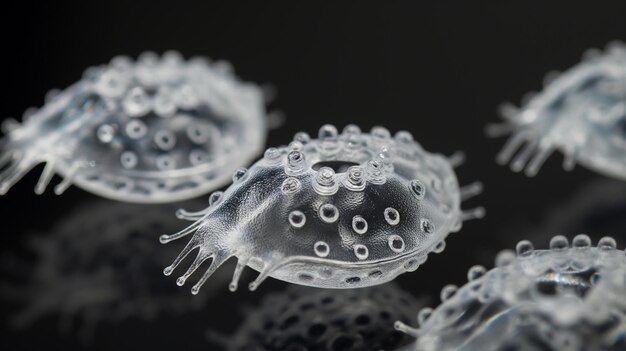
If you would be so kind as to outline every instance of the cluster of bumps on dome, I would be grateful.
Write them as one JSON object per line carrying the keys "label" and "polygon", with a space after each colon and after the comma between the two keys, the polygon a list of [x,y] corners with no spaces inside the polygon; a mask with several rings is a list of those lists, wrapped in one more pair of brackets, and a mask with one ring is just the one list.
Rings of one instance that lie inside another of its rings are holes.
{"label": "cluster of bumps on dome", "polygon": [[177,216],[195,222],[176,234],[160,236],[163,244],[195,232],[184,250],[164,272],[168,276],[188,254],[197,249],[197,256],[187,271],[176,281],[180,285],[208,259],[212,259],[210,266],[192,289],[193,294],[223,262],[235,255],[239,260],[230,288],[235,291],[242,269],[247,265],[261,273],[249,286],[252,291],[268,276],[303,285],[332,288],[350,288],[370,286],[387,282],[403,272],[414,270],[427,259],[428,252],[442,252],[447,234],[460,230],[463,220],[483,216],[483,208],[463,212],[460,208],[461,201],[481,192],[480,182],[460,189],[452,166],[462,162],[462,156],[456,155],[451,159],[425,151],[408,132],[400,131],[393,137],[384,127],[374,127],[370,133],[363,133],[356,125],[347,125],[341,134],[332,124],[320,127],[318,138],[314,139],[304,132],[297,133],[289,146],[268,149],[263,158],[249,168],[234,172],[232,185],[224,192],[215,192],[209,198],[209,208],[195,213],[180,210]]}
{"label": "cluster of bumps on dome", "polygon": [[442,303],[435,309],[425,307],[418,312],[419,328],[415,329],[401,322],[396,322],[396,328],[418,338],[413,349],[422,351],[467,349],[472,350],[565,350],[569,351],[588,350],[620,350],[626,347],[624,328],[626,318],[626,251],[618,250],[614,239],[610,237],[601,238],[595,248],[588,235],[580,234],[573,238],[571,245],[565,236],[559,235],[552,238],[549,249],[538,250],[527,240],[519,242],[516,247],[516,253],[510,250],[501,251],[496,258],[496,267],[488,271],[483,266],[474,266],[468,272],[469,283],[459,288],[454,285],[446,285],[441,292]]}
{"label": "cluster of bumps on dome", "polygon": [[240,81],[226,62],[211,62],[201,57],[186,61],[177,52],[167,52],[161,57],[146,51],[136,62],[125,56],[114,57],[109,64],[86,69],[82,79],[63,91],[51,90],[42,109],[31,108],[25,113],[22,125],[13,119],[5,120],[2,127],[5,136],[1,141],[0,169],[8,164],[0,174],[0,194],[6,193],[21,177],[38,164],[44,162],[46,166],[35,189],[38,194],[43,192],[56,172],[65,178],[54,190],[58,195],[73,183],[80,187],[102,196],[129,202],[169,202],[189,198],[227,184],[231,174],[239,165],[249,163],[263,150],[268,127],[264,93],[258,86]]}

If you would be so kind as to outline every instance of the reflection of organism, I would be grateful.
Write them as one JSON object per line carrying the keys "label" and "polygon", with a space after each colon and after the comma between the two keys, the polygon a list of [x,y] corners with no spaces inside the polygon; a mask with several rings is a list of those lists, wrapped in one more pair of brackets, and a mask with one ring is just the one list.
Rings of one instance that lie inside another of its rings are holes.
{"label": "reflection of organism", "polygon": [[123,201],[140,202],[167,202],[191,198],[218,188],[226,183],[235,169],[252,161],[263,148],[267,131],[267,122],[262,91],[256,85],[239,82],[226,62],[211,63],[202,59],[183,60],[179,53],[169,52],[160,57],[153,53],[144,53],[136,63],[125,57],[115,57],[109,65],[89,68],[80,81],[61,92],[50,92],[42,109],[28,111],[21,125],[11,118],[2,124],[6,137],[0,141],[0,169],[5,168],[0,175],[0,195],[4,193],[35,165],[44,162],[46,166],[35,189],[37,193],[42,193],[56,172],[65,179],[54,189],[58,195],[72,184],[99,195]]}
{"label": "reflection of organism", "polygon": [[[589,181],[564,201],[555,205],[547,211],[540,225],[536,227],[520,229],[528,233],[524,237],[537,243],[546,239],[546,233],[584,232],[593,237],[599,238],[605,233],[617,234],[623,232],[626,225],[626,183],[613,179],[600,177]],[[519,238],[518,234],[505,237]],[[619,242],[620,237],[616,237]]]}
{"label": "reflection of organism", "polygon": [[[129,318],[151,319],[162,313],[178,314],[203,307],[211,292],[206,296],[196,299],[163,282],[161,273],[162,267],[174,252],[173,248],[165,252],[157,249],[153,235],[154,231],[167,230],[178,225],[171,215],[172,206],[151,207],[149,211],[143,206],[105,202],[84,206],[44,235],[29,236],[28,247],[36,258],[27,270],[23,267],[30,264],[22,257],[3,257],[6,262],[2,265],[8,271],[23,271],[18,278],[5,274],[0,291],[3,299],[21,303],[23,307],[11,318],[12,325],[19,328],[29,327],[48,315],[59,315],[61,327],[67,330],[75,319],[81,326],[80,333],[87,337],[100,322],[114,322]],[[217,278],[227,282],[231,275],[225,273]]]}
{"label": "reflection of organism", "polygon": [[521,350],[626,350],[626,252],[616,249],[616,241],[609,237],[603,237],[594,248],[589,237],[582,234],[573,238],[571,246],[564,236],[552,237],[549,250],[535,250],[530,242],[525,240],[518,243],[516,248],[517,256],[511,251],[502,251],[496,259],[496,268],[489,271],[480,266],[473,266],[468,273],[469,283],[458,289],[452,285],[444,287],[441,293],[442,304],[434,310],[426,307],[418,313],[419,329],[414,329],[401,322],[395,324],[397,328],[419,338],[413,350],[482,350],[486,351]]}
{"label": "reflection of organism", "polygon": [[[527,175],[532,176],[536,174],[543,163],[555,148],[565,153],[564,168],[572,169],[577,162],[600,173],[626,180],[626,88],[626,45],[617,42],[609,45],[605,53],[601,53],[596,50],[590,50],[584,61],[561,75],[549,74],[544,91],[523,102],[519,109],[510,105],[505,105],[502,109],[502,115],[506,122],[500,125],[490,125],[487,130],[490,136],[499,136],[513,132],[512,136],[497,157],[498,162],[504,164],[511,160],[511,168],[515,171],[521,171],[525,166]],[[515,152],[523,143],[527,143],[516,157],[512,159]]]}
{"label": "reflection of organism", "polygon": [[247,170],[242,168],[233,174],[233,184],[224,192],[213,193],[210,197],[210,205],[206,210],[195,213],[179,212],[180,217],[195,221],[191,226],[173,235],[162,235],[161,242],[166,243],[195,232],[187,246],[164,272],[167,276],[192,251],[198,248],[198,254],[188,270],[176,281],[180,285],[209,258],[213,261],[192,290],[194,294],[216,269],[230,257],[237,256],[238,262],[230,288],[235,291],[242,269],[247,265],[261,273],[248,287],[253,291],[269,276],[285,281],[309,286],[333,288],[350,288],[372,286],[392,280],[399,274],[414,270],[427,259],[429,252],[442,252],[447,234],[460,230],[463,220],[483,216],[483,208],[463,212],[460,207],[461,201],[481,192],[479,182],[460,189],[453,167],[460,160],[457,156],[452,162],[441,155],[427,152],[406,131],[398,132],[393,139],[384,127],[374,127],[370,133],[362,133],[357,126],[348,125],[340,135],[333,125],[325,125],[319,130],[319,139],[311,139],[305,132],[298,133],[288,146],[267,149],[264,157]]}
{"label": "reflection of organism", "polygon": [[414,319],[413,308],[422,308],[426,301],[418,300],[391,283],[365,289],[352,289],[338,290],[316,289],[299,286],[290,286],[286,291],[269,295],[263,299],[259,307],[251,310],[234,335],[226,337],[210,332],[209,339],[220,344],[228,351],[249,351],[298,350],[321,351],[363,351],[394,350],[399,347],[410,343],[412,339],[392,328],[394,320],[410,321]]}

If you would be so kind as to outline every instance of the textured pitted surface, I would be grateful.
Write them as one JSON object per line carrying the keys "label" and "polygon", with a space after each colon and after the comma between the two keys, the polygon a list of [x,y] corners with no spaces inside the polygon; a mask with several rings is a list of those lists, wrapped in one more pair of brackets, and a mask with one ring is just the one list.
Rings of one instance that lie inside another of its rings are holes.
{"label": "textured pitted surface", "polygon": [[424,306],[424,300],[417,300],[392,283],[365,289],[328,290],[292,286],[283,292],[272,294],[264,298],[259,306],[250,309],[241,325],[233,335],[219,338],[227,351],[277,351],[281,350],[298,351],[367,351],[394,350],[411,342],[411,338],[395,330],[392,324],[394,320],[412,321],[414,317],[410,310]]}
{"label": "textured pitted surface", "polygon": [[232,185],[224,192],[212,193],[208,209],[195,213],[179,212],[179,216],[195,223],[178,233],[160,237],[163,244],[195,232],[187,246],[171,266],[164,269],[167,276],[193,250],[198,249],[197,257],[189,269],[177,282],[180,286],[208,258],[214,259],[205,274],[191,290],[194,294],[216,268],[229,257],[236,256],[239,263],[230,289],[236,289],[241,269],[247,265],[261,273],[249,288],[253,290],[268,276],[294,283],[318,287],[337,288],[364,287],[384,283],[407,271],[413,271],[426,260],[429,253],[443,251],[448,233],[460,230],[463,220],[482,215],[482,208],[465,214],[460,209],[461,199],[480,192],[480,186],[475,184],[466,189],[460,189],[451,163],[444,156],[424,151],[408,132],[398,132],[393,138],[387,129],[375,126],[370,133],[362,133],[355,125],[348,125],[340,135],[334,126],[326,125],[320,129],[318,139],[311,139],[306,133],[298,133],[288,146],[267,149],[264,157],[247,170],[243,169],[235,172]]}
{"label": "textured pitted surface", "polygon": [[200,58],[186,61],[177,53],[169,52],[160,57],[152,53],[143,53],[136,62],[124,57],[116,57],[107,65],[89,68],[82,79],[62,92],[51,92],[43,108],[26,113],[22,125],[11,119],[2,125],[6,136],[1,141],[0,169],[6,165],[0,175],[0,193],[4,193],[37,163],[46,162],[46,167],[36,188],[37,193],[43,192],[53,174],[58,173],[66,179],[54,189],[59,194],[72,184],[102,196],[124,201],[139,202],[165,202],[181,200],[214,190],[227,183],[235,169],[252,161],[263,148],[267,131],[265,107],[261,89],[255,85],[238,81],[225,61],[212,63]]}
{"label": "textured pitted surface", "polygon": [[[526,168],[526,174],[532,176],[536,174],[543,163],[554,149],[560,149],[565,155],[564,167],[571,170],[577,162],[600,173],[622,179],[626,179],[626,91],[626,47],[623,43],[616,42],[610,44],[604,53],[592,49],[587,52],[582,62],[560,75],[552,73],[546,77],[546,84],[543,91],[527,99],[519,109],[509,104],[502,107],[502,114],[506,124],[489,126],[487,132],[493,136],[514,133],[497,157],[498,162],[504,164],[511,160],[511,167],[515,172]],[[515,152],[523,143],[527,143],[514,159]]]}
{"label": "textured pitted surface", "polygon": [[529,241],[522,241],[516,246],[517,256],[511,251],[502,251],[496,259],[496,268],[486,271],[482,266],[473,266],[468,273],[469,283],[458,289],[452,285],[445,286],[441,293],[442,303],[434,310],[429,308],[423,309],[418,313],[419,329],[413,329],[401,323],[396,324],[398,328],[418,337],[414,350],[483,350],[487,351],[522,350],[625,350],[626,343],[626,252],[616,249],[616,241],[609,237],[603,237],[594,248],[589,237],[581,234],[573,238],[571,245],[563,235],[552,238],[549,250],[535,250]]}

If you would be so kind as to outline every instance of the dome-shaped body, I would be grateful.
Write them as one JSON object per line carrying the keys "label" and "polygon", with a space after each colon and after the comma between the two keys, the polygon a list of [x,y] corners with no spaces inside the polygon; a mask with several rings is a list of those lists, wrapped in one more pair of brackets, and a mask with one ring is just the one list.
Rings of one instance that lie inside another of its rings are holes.
{"label": "dome-shaped body", "polygon": [[[80,337],[88,337],[100,327],[132,318],[149,321],[163,315],[175,315],[201,309],[212,294],[208,291],[197,299],[189,299],[187,294],[164,282],[159,274],[177,250],[174,246],[162,252],[155,252],[154,230],[170,230],[178,226],[180,221],[169,215],[173,209],[172,205],[155,206],[146,212],[145,206],[98,201],[70,211],[46,233],[28,235],[25,242],[28,255],[18,255],[14,252],[2,254],[0,298],[9,301],[18,308],[15,314],[10,316],[11,326],[20,329],[39,328],[48,316],[59,317],[59,327],[70,328],[73,320]],[[214,278],[226,283],[231,277],[225,272]]]}
{"label": "dome-shaped body", "polygon": [[210,63],[202,59],[183,60],[178,53],[168,52],[160,58],[152,53],[145,53],[135,62],[125,57],[115,57],[109,65],[89,68],[82,79],[63,91],[51,93],[42,109],[28,112],[21,125],[13,120],[4,121],[3,129],[7,135],[0,142],[0,170],[6,165],[0,175],[0,195],[4,193],[36,164],[47,162],[35,192],[42,193],[55,172],[65,178],[54,190],[59,194],[72,183],[98,195],[123,201],[150,203],[176,201],[197,196],[223,186],[235,169],[252,161],[263,148],[267,131],[266,113],[261,89],[254,85],[240,82],[225,62]]}
{"label": "dome-shaped body", "polygon": [[496,268],[489,271],[480,266],[473,266],[468,273],[469,282],[458,290],[454,285],[445,286],[441,293],[443,303],[434,310],[427,308],[418,313],[419,329],[413,329],[400,322],[395,327],[419,338],[412,350],[428,351],[465,350],[497,351],[512,350],[573,351],[626,350],[626,252],[616,249],[616,241],[609,237],[602,238],[596,247],[592,247],[590,237],[581,234],[573,238],[571,247],[563,235],[552,238],[549,250],[535,250],[529,241],[523,241],[517,244],[517,256],[511,251],[501,252],[496,260]]}
{"label": "dome-shaped body", "polygon": [[[547,76],[545,88],[542,92],[529,98],[519,109],[505,104],[502,109],[502,116],[506,120],[505,124],[488,126],[487,133],[493,137],[513,132],[512,136],[497,157],[498,163],[505,164],[511,160],[511,169],[518,171],[525,169],[527,175],[532,176],[536,174],[543,163],[555,148],[565,153],[564,168],[569,170],[579,163],[600,173],[622,179],[626,179],[626,112],[626,45],[617,42],[610,44],[605,53],[600,53],[596,50],[590,50],[583,62],[560,75],[551,74]],[[514,159],[513,157],[519,147],[526,144]]]}
{"label": "dome-shaped body", "polygon": [[160,237],[164,243],[195,232],[189,244],[165,273],[169,275],[186,255],[198,247],[198,256],[187,272],[177,281],[181,286],[188,276],[208,258],[214,258],[210,268],[191,291],[195,293],[213,271],[229,257],[236,256],[240,262],[230,289],[235,289],[241,269],[246,265],[262,273],[249,285],[253,291],[268,275],[289,282],[324,288],[347,288],[364,287],[384,283],[407,271],[413,271],[426,260],[428,253],[444,250],[444,240],[449,233],[460,229],[464,218],[482,216],[482,207],[464,215],[460,208],[461,199],[481,191],[478,183],[464,190],[460,189],[451,164],[445,157],[424,151],[408,132],[398,132],[393,139],[386,128],[376,127],[369,134],[362,134],[357,126],[349,125],[340,135],[334,126],[326,125],[319,130],[319,139],[311,139],[306,133],[298,133],[290,146],[268,149],[263,157],[248,170],[242,169],[233,174],[234,183],[224,192],[211,194],[209,209],[192,214],[183,212],[178,215],[196,222],[179,233]]}
{"label": "dome-shaped body", "polygon": [[424,306],[425,299],[417,300],[394,284],[390,283],[366,289],[351,289],[339,290],[315,289],[299,286],[290,286],[286,291],[270,294],[261,301],[260,305],[251,309],[233,335],[223,336],[210,332],[211,339],[220,343],[229,351],[270,351],[293,350],[322,351],[367,351],[394,350],[411,342],[411,338],[393,328],[393,320],[413,321],[413,311]]}

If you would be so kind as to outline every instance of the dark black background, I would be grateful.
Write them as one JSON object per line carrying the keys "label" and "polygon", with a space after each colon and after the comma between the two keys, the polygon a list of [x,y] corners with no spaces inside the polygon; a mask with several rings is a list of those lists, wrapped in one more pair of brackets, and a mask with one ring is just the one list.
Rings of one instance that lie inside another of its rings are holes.
{"label": "dark black background", "polygon": [[[553,234],[573,235],[585,231],[596,239],[605,234],[613,235],[622,247],[626,242],[626,184],[578,167],[571,173],[561,169],[562,154],[553,155],[535,179],[496,165],[493,158],[505,140],[487,140],[483,131],[485,124],[497,120],[496,106],[505,100],[517,103],[525,92],[540,89],[542,78],[549,70],[565,70],[578,62],[585,48],[602,47],[613,39],[626,40],[626,1],[560,2],[535,1],[451,2],[388,1],[384,2],[224,2],[206,1],[193,4],[176,1],[165,3],[128,1],[123,3],[93,2],[4,5],[1,16],[3,98],[0,107],[0,117],[20,116],[26,107],[42,104],[45,93],[52,88],[64,88],[79,79],[85,67],[106,62],[116,54],[135,56],[148,49],[159,53],[174,48],[186,56],[201,55],[232,62],[239,77],[259,83],[273,82],[279,94],[272,106],[286,113],[286,124],[269,135],[268,145],[287,144],[295,132],[303,130],[313,135],[324,122],[342,127],[353,122],[365,130],[381,124],[393,131],[408,129],[427,150],[449,154],[462,148],[468,155],[468,162],[457,171],[462,184],[481,179],[485,185],[485,193],[465,206],[484,205],[488,210],[486,219],[466,223],[462,231],[449,237],[447,249],[441,254],[433,256],[417,271],[397,278],[402,287],[416,295],[427,294],[438,300],[438,290],[447,283],[463,284],[468,267],[477,263],[490,266],[496,252],[530,235],[537,247],[545,247]],[[11,330],[4,321],[18,306],[11,302],[3,302],[1,349],[83,348],[102,349],[215,349],[202,337],[205,330],[233,331],[241,320],[240,306],[254,305],[262,295],[287,285],[270,279],[258,292],[228,292],[226,284],[203,310],[176,316],[165,315],[149,323],[133,317],[120,323],[101,323],[90,343],[82,344],[74,334],[58,334],[54,315],[22,331]],[[34,231],[44,232],[90,203],[113,203],[73,187],[61,196],[55,196],[50,189],[42,197],[32,193],[41,167],[30,173],[0,200],[0,244],[4,253],[21,252],[23,237]],[[161,250],[156,233],[145,233],[154,236],[155,256]],[[608,209],[599,205],[605,197],[612,199]],[[2,270],[17,272],[9,263]],[[143,206],[141,211],[151,211],[155,206]],[[187,294],[190,284],[180,290]]]}

